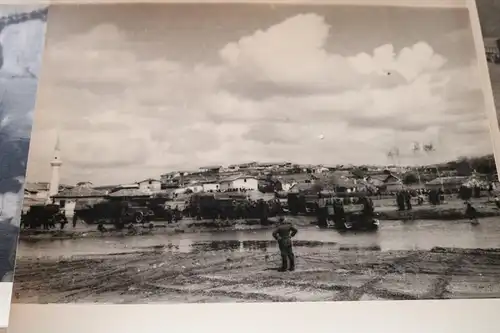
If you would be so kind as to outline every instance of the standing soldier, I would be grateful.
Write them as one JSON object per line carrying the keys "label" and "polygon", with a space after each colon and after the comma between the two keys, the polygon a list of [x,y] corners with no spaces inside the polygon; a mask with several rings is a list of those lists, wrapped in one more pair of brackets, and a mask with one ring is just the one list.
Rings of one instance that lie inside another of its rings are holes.
{"label": "standing soldier", "polygon": [[326,228],[328,225],[327,221],[328,217],[327,207],[326,203],[326,199],[322,197],[321,193],[318,193],[318,199],[316,204],[318,221],[318,226],[321,228]]}
{"label": "standing soldier", "polygon": [[268,215],[268,204],[263,199],[259,199],[257,204],[259,215],[261,225],[267,225],[269,224]]}
{"label": "standing soldier", "polygon": [[54,218],[55,222],[56,222],[60,224],[60,230],[63,230],[68,222],[66,217],[63,211],[59,211]]}
{"label": "standing soldier", "polygon": [[467,202],[466,205],[466,209],[465,214],[468,219],[469,217],[469,219],[473,226],[479,224],[477,211],[472,205],[470,202]]}
{"label": "standing soldier", "polygon": [[396,201],[398,208],[399,211],[404,211],[405,209],[405,199],[402,191],[398,191],[397,193],[396,191]]}
{"label": "standing soldier", "polygon": [[279,225],[272,234],[277,241],[279,246],[282,262],[282,264],[279,270],[281,273],[287,270],[291,271],[295,271],[295,259],[292,246],[292,238],[296,235],[298,231],[295,227],[288,223],[287,224],[282,216],[279,220]]}
{"label": "standing soldier", "polygon": [[75,228],[78,220],[78,216],[76,212],[77,211],[74,211],[72,219],[72,224],[73,228]]}
{"label": "standing soldier", "polygon": [[167,223],[167,224],[171,224],[173,220],[173,213],[171,208],[170,205],[166,205],[165,210],[165,215]]}
{"label": "standing soldier", "polygon": [[412,206],[411,201],[412,197],[410,191],[406,190],[404,193],[405,202],[405,206],[406,210],[412,210]]}

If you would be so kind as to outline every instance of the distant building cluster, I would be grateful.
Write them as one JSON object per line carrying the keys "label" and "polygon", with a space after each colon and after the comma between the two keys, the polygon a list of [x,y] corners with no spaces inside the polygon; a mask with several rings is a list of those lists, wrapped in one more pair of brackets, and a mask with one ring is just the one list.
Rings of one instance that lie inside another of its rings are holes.
{"label": "distant building cluster", "polygon": [[240,192],[249,197],[281,193],[316,193],[325,192],[334,193],[368,192],[372,194],[395,193],[402,190],[413,189],[440,189],[444,191],[454,191],[462,186],[477,187],[486,187],[492,182],[492,175],[480,174],[474,171],[469,162],[465,160],[436,165],[417,167],[386,166],[320,165],[301,165],[288,162],[268,163],[254,162],[230,165],[226,167],[218,165],[205,166],[189,171],[175,171],[163,174],[158,178],[149,178],[126,184],[120,184],[97,186],[89,182],[80,182],[74,185],[64,185],[60,183],[60,173],[63,163],[57,141],[51,166],[52,172],[50,182],[25,184],[24,209],[34,204],[57,203],[62,206],[69,215],[86,201],[105,197],[118,199],[162,197],[170,200],[193,193]]}

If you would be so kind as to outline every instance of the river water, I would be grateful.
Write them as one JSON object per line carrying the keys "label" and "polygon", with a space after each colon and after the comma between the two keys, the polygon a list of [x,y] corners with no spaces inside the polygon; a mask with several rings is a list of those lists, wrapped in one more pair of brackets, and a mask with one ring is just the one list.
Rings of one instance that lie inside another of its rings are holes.
{"label": "river water", "polygon": [[[313,227],[301,228],[295,238],[297,244],[306,243],[310,246],[321,246],[321,243],[334,243],[342,247],[365,247],[376,248],[382,251],[393,250],[401,250],[430,249],[437,246],[444,247],[473,248],[500,248],[500,217],[481,219],[481,224],[475,227],[465,220],[457,221],[436,221],[432,220],[400,221],[382,221],[378,232],[366,233],[340,233],[334,230],[323,230]],[[59,240],[21,241],[18,248],[18,256],[25,257],[54,257],[80,255],[92,255],[125,252],[154,247],[163,246],[168,251],[189,252],[195,249],[215,250],[219,249],[240,250],[244,251],[249,249],[275,247],[270,230],[249,230],[245,231],[236,231],[189,233],[170,235],[163,234],[127,237],[86,238]]]}

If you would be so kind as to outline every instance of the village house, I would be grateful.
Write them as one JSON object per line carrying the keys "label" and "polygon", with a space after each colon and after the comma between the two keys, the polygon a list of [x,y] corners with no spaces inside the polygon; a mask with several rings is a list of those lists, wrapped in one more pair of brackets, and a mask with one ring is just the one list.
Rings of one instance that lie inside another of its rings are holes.
{"label": "village house", "polygon": [[385,183],[384,182],[387,177],[386,175],[374,174],[375,175],[370,175],[365,178],[365,181],[369,184],[377,188],[379,188],[383,187]]}
{"label": "village house", "polygon": [[314,186],[314,185],[311,181],[307,182],[294,183],[289,187],[288,191],[292,192],[293,193],[297,193],[301,192],[304,193],[309,193],[310,194],[321,188],[318,186]]}
{"label": "village house", "polygon": [[[49,199],[49,183],[43,182],[37,182],[33,183],[26,183],[24,187],[23,207],[23,211],[25,211],[32,205],[41,204],[45,204]],[[70,189],[74,186],[64,185],[59,185],[59,191]]]}
{"label": "village house", "polygon": [[185,188],[193,192],[194,193],[198,193],[203,191],[203,184],[198,182],[194,183],[192,183],[186,186]]}
{"label": "village house", "polygon": [[102,191],[106,194],[113,192],[116,189],[120,187],[120,185],[106,185],[102,186],[97,186],[93,188],[100,191]]}
{"label": "village house", "polygon": [[289,182],[283,183],[282,181],[281,187],[282,185],[282,190],[285,191],[289,191],[298,183],[294,182]]}
{"label": "village house", "polygon": [[68,217],[72,217],[75,211],[79,209],[79,206],[84,205],[90,200],[102,199],[106,195],[105,191],[94,189],[91,182],[80,182],[76,186],[72,188],[68,188],[61,191],[53,197],[54,203],[59,205],[63,209],[66,216]]}
{"label": "village house", "polygon": [[356,180],[350,178],[344,177],[339,177],[341,178],[336,178],[334,182],[334,190],[337,192],[341,193],[345,193],[356,192],[358,188],[358,186]]}
{"label": "village house", "polygon": [[237,165],[238,170],[248,170],[255,169],[257,167],[258,163],[256,162],[250,162],[248,163],[242,163]]}
{"label": "village house", "polygon": [[319,166],[315,168],[314,171],[316,174],[320,174],[329,172],[330,170],[329,168],[321,166]]}
{"label": "village house", "polygon": [[195,193],[203,192],[204,190],[203,183],[198,181],[192,181],[184,186],[176,189],[174,190],[174,194],[180,194],[188,192]]}
{"label": "village house", "polygon": [[315,168],[315,166],[311,165],[300,165],[300,168],[302,172],[307,173],[313,173]]}
{"label": "village house", "polygon": [[220,190],[220,184],[217,182],[206,182],[202,184],[202,190],[205,192],[215,192]]}
{"label": "village house", "polygon": [[171,172],[160,175],[160,181],[164,184],[165,184],[175,179],[177,175],[178,178],[178,172],[176,171],[172,171],[174,172]]}
{"label": "village house", "polygon": [[292,163],[286,162],[270,162],[266,163],[258,163],[255,167],[256,170],[276,170],[274,171],[284,170],[291,167]]}
{"label": "village house", "polygon": [[162,188],[162,184],[160,180],[150,178],[137,182],[139,190],[144,191],[159,192]]}
{"label": "village house", "polygon": [[208,166],[200,167],[198,172],[205,173],[215,174],[220,172],[222,168],[223,167],[219,165],[217,166]]}
{"label": "village house", "polygon": [[384,183],[385,191],[390,192],[394,192],[401,191],[404,187],[402,180],[398,177],[391,173],[385,178]]}
{"label": "village house", "polygon": [[226,167],[224,171],[228,172],[232,172],[237,171],[239,170],[239,166],[237,165],[230,165]]}
{"label": "village house", "polygon": [[440,177],[433,179],[435,180],[430,181],[425,184],[425,188],[431,190],[437,190],[441,189],[444,191],[451,191],[453,192],[459,190],[463,185],[469,178],[465,176],[456,176],[454,177]]}
{"label": "village house", "polygon": [[239,175],[241,176],[237,176],[225,179],[220,182],[220,187],[221,191],[226,191],[232,189],[258,190],[258,185],[259,183],[257,177]]}
{"label": "village house", "polygon": [[48,198],[49,194],[49,183],[43,182],[39,182],[37,183],[26,183],[24,187],[24,197],[27,198],[34,199],[45,200]]}

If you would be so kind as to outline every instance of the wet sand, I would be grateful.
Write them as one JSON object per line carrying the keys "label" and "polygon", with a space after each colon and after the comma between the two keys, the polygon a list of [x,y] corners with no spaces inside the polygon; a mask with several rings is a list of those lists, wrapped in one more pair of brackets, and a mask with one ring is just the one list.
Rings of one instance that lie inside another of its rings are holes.
{"label": "wet sand", "polygon": [[169,234],[145,234],[141,236],[111,236],[65,239],[21,240],[18,248],[13,303],[156,303],[316,301],[436,299],[457,298],[500,298],[500,221],[497,217],[481,218],[481,225],[473,226],[465,220],[447,221],[435,220],[383,221],[377,233],[343,233],[311,227],[309,219],[301,218],[296,223],[302,226],[294,241],[297,258],[297,271],[281,273],[275,269],[280,263],[277,246],[268,229],[242,230]]}
{"label": "wet sand", "polygon": [[91,256],[74,256],[68,259],[48,258],[20,258],[17,263],[13,302],[20,303],[137,303],[256,302],[329,301],[438,299],[457,298],[500,298],[500,249],[455,249],[435,248],[431,250],[391,251],[381,251],[376,248],[345,247],[330,243],[315,244],[310,242],[297,242],[295,248],[297,259],[297,271],[281,273],[275,270],[280,261],[277,250],[266,246],[239,251],[225,248],[218,250],[200,247],[188,253],[175,252],[166,248],[158,247],[136,252]]}

